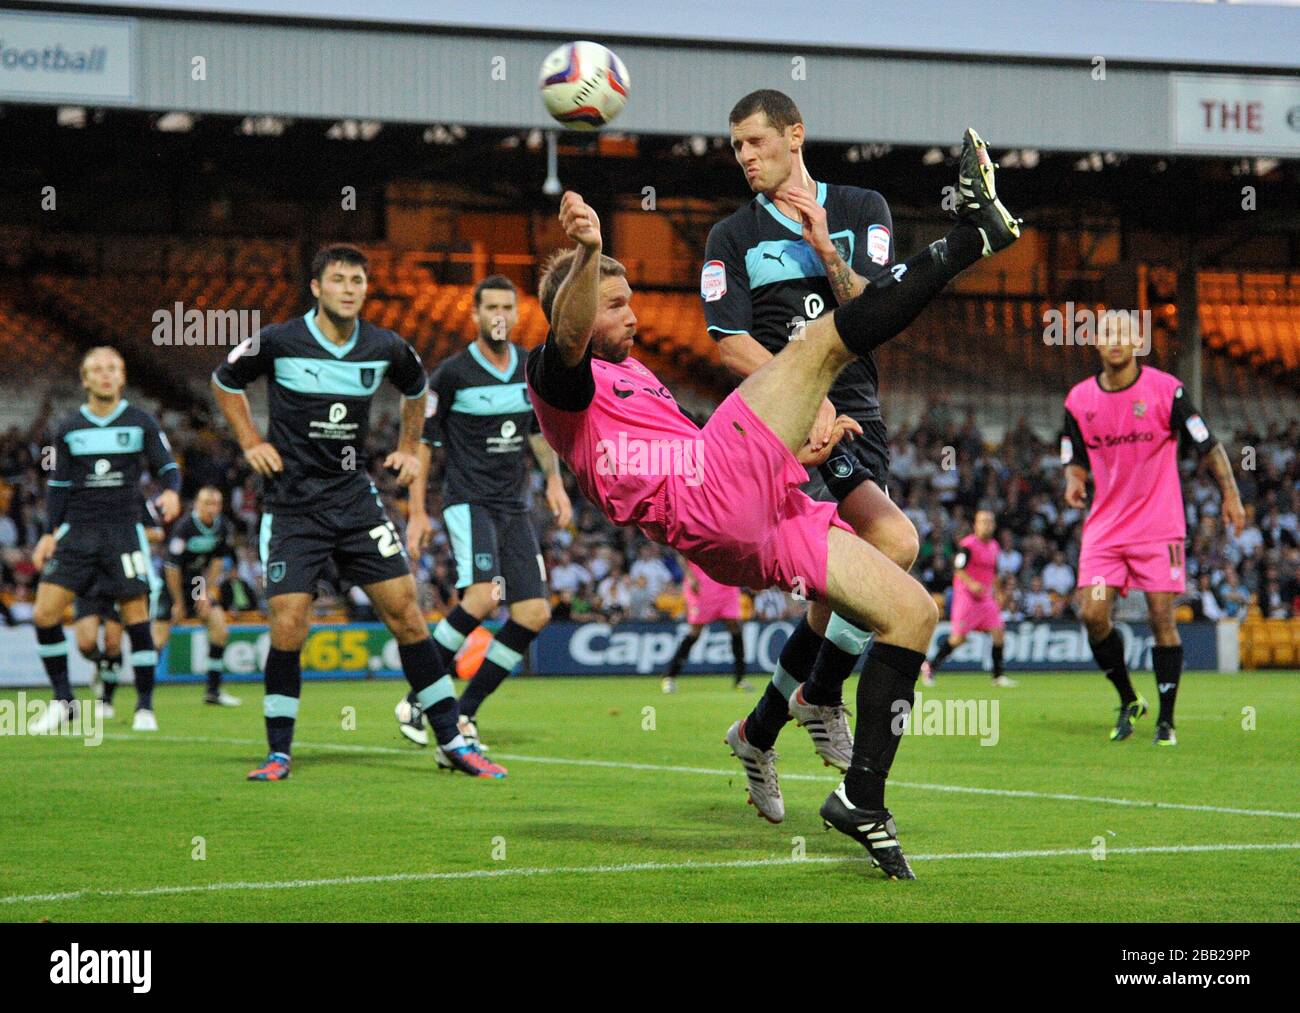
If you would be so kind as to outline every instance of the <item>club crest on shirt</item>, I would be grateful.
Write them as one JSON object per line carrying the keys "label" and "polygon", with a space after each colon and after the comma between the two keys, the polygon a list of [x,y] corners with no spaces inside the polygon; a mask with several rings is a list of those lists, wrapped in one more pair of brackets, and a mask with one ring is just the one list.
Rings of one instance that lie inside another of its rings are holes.
{"label": "club crest on shirt", "polygon": [[1144,417],[1146,410],[1146,403],[1142,400],[1138,400],[1133,403],[1133,413],[1136,417],[1140,418]]}
{"label": "club crest on shirt", "polygon": [[375,369],[370,367],[365,367],[360,369],[360,384],[364,387],[368,388],[373,384],[375,377]]}
{"label": "club crest on shirt", "polygon": [[287,566],[286,562],[272,562],[268,568],[267,574],[268,578],[271,583],[278,583],[284,578]]}
{"label": "club crest on shirt", "polygon": [[837,236],[832,239],[833,245],[837,253],[845,263],[849,263],[851,256],[851,251],[848,236]]}

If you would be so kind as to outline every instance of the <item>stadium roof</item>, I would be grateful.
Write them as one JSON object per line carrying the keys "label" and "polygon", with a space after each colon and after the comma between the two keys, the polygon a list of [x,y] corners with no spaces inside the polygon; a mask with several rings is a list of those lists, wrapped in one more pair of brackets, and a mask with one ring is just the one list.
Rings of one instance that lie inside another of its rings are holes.
{"label": "stadium roof", "polygon": [[566,34],[571,37],[626,38],[778,46],[926,53],[956,53],[1042,59],[1089,59],[1095,56],[1137,63],[1254,68],[1300,68],[1300,8],[1290,4],[1165,2],[1145,0],[821,0],[813,9],[784,0],[658,0],[651,15],[644,4],[625,2],[574,3],[568,0],[372,0],[361,6],[350,0],[83,0],[75,6],[328,21],[339,27],[361,23]]}

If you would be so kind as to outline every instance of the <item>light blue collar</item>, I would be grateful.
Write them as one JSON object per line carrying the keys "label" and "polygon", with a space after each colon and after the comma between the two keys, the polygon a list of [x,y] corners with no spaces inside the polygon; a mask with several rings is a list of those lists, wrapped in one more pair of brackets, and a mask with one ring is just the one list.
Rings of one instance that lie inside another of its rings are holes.
{"label": "light blue collar", "polygon": [[86,405],[82,405],[80,410],[83,416],[94,425],[101,427],[105,427],[114,421],[124,412],[128,405],[127,400],[121,399],[117,406],[108,416],[102,417],[96,415],[90,411]]}
{"label": "light blue collar", "polygon": [[359,318],[355,322],[353,331],[348,341],[341,346],[336,344],[325,337],[318,327],[315,321],[316,311],[314,307],[304,315],[304,322],[313,336],[321,346],[335,358],[342,359],[353,350],[358,340],[361,322]]}
{"label": "light blue collar", "polygon": [[191,517],[196,525],[202,533],[210,535],[216,530],[216,522],[210,527],[203,523],[196,511],[191,511]]}
{"label": "light blue collar", "polygon": [[[777,221],[788,229],[801,236],[803,232],[802,223],[788,217],[764,194],[759,194],[757,198],[759,204],[764,207]],[[827,191],[825,182],[818,182],[816,198],[817,203],[824,206]]]}
{"label": "light blue collar", "polygon": [[503,382],[509,382],[514,375],[517,365],[517,350],[513,343],[509,343],[509,364],[503,372],[490,363],[480,350],[476,341],[469,345],[470,352],[480,366]]}

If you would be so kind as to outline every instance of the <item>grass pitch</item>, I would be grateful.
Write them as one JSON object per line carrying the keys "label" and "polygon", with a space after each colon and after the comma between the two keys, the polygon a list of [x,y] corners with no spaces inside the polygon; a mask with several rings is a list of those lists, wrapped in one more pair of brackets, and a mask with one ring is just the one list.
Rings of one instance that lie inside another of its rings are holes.
{"label": "grass pitch", "polygon": [[[864,859],[860,846],[821,826],[816,809],[839,779],[814,756],[807,733],[790,723],[778,744],[788,818],[779,827],[763,822],[745,802],[745,777],[721,741],[728,725],[755,702],[718,677],[682,678],[676,695],[664,696],[652,678],[513,679],[483,706],[479,731],[511,776],[494,783],[435,771],[432,755],[399,738],[391,711],[405,684],[391,682],[306,683],[290,781],[248,784],[243,777],[265,754],[258,685],[231,686],[246,702],[236,711],[203,706],[199,686],[157,690],[158,735],[130,732],[131,689],[119,693],[119,715],[96,748],[72,738],[0,737],[0,921],[177,920],[981,920],[1225,921],[1294,920],[1300,912],[1300,797],[1295,730],[1300,723],[1300,674],[1184,675],[1178,711],[1178,747],[1155,748],[1151,715],[1126,744],[1107,741],[1115,694],[1099,675],[1022,675],[1018,689],[993,690],[983,676],[949,675],[923,697],[998,700],[997,745],[981,746],[979,736],[906,736],[895,764],[888,798],[918,882],[886,882]],[[1150,674],[1137,673],[1134,684],[1154,702]]]}

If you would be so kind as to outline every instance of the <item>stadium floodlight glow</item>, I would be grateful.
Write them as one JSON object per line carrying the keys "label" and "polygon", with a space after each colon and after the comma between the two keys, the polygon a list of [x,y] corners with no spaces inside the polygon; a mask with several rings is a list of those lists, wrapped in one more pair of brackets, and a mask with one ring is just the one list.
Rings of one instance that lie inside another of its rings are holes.
{"label": "stadium floodlight glow", "polygon": [[1020,154],[1021,165],[1025,168],[1032,169],[1038,165],[1040,160],[1040,152],[1036,149],[1023,149]]}
{"label": "stadium floodlight glow", "polygon": [[326,137],[331,140],[366,141],[371,140],[381,132],[383,124],[378,121],[344,119],[333,124],[326,132]]}
{"label": "stadium floodlight glow", "polygon": [[243,118],[238,133],[249,136],[268,136],[277,137],[282,135],[293,120],[286,118],[271,116],[251,116]]}
{"label": "stadium floodlight glow", "polygon": [[547,158],[547,176],[542,187],[543,194],[550,196],[559,196],[562,192],[562,186],[558,176],[557,166],[558,162],[557,153],[556,131],[551,130],[546,132]]}
{"label": "stadium floodlight glow", "polygon": [[82,106],[59,106],[56,112],[56,124],[61,127],[76,129],[84,129],[87,122],[87,109]]}
{"label": "stadium floodlight glow", "polygon": [[940,164],[944,161],[944,155],[942,150],[937,147],[932,147],[923,154],[922,159],[922,164],[928,166]]}
{"label": "stadium floodlight glow", "polygon": [[155,129],[161,132],[188,132],[192,130],[197,118],[192,114],[178,111],[173,111],[161,115],[154,123]]}

